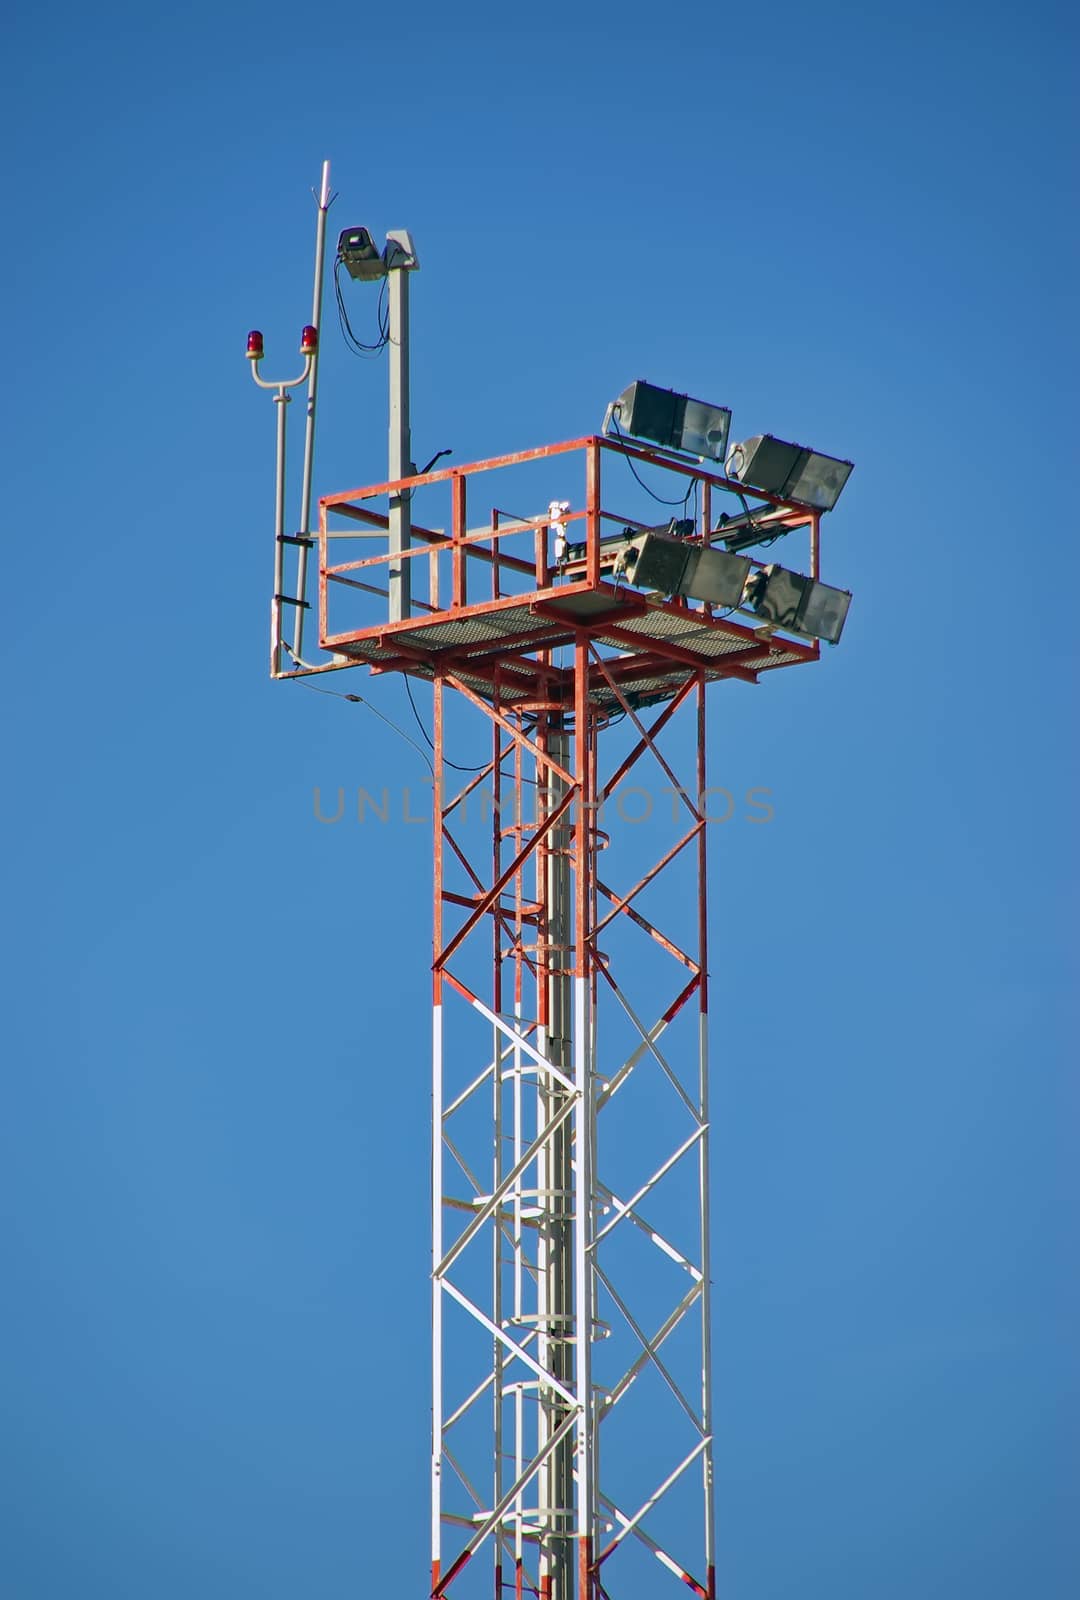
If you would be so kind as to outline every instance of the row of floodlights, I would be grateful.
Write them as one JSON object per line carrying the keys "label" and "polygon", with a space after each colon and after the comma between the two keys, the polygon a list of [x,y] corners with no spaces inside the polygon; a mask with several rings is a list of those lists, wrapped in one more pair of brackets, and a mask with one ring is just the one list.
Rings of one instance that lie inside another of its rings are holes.
{"label": "row of floodlights", "polygon": [[840,640],[851,599],[851,594],[777,565],[755,566],[749,557],[686,540],[694,524],[674,521],[668,528],[624,533],[616,559],[614,574],[639,589],[703,601],[722,608],[752,612],[767,625],[835,644]]}
{"label": "row of floodlights", "polygon": [[853,464],[768,435],[758,435],[728,448],[732,411],[638,380],[627,387],[607,408],[602,430],[605,434],[616,428],[621,433],[650,440],[665,449],[723,463],[726,477],[781,500],[825,512],[833,508],[853,468]]}

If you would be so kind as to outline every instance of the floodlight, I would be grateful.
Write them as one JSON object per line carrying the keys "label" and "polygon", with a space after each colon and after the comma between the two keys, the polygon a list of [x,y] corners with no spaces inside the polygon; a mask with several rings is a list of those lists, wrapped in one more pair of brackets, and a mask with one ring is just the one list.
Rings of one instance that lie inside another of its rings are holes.
{"label": "floodlight", "polygon": [[653,441],[666,449],[724,461],[731,418],[731,409],[719,407],[637,380],[627,388],[609,405],[602,431],[607,433],[613,419],[623,433]]}
{"label": "floodlight", "polygon": [[733,608],[740,604],[751,566],[749,559],[711,548],[688,543],[680,538],[656,531],[643,533],[628,542],[618,559],[616,572],[638,588],[658,591],[666,595],[679,595]]}
{"label": "floodlight", "polygon": [[724,607],[734,608],[739,605],[751,565],[749,558],[708,547],[697,546],[692,548],[680,591],[686,596]]}
{"label": "floodlight", "polygon": [[354,279],[362,281],[374,281],[386,275],[386,264],[365,227],[347,228],[340,234],[338,244],[338,256]]}
{"label": "floodlight", "polygon": [[853,468],[853,463],[826,456],[796,444],[786,442],[769,435],[758,435],[734,446],[728,455],[725,469],[728,476],[784,500],[799,502],[821,511],[828,511],[834,506]]}
{"label": "floodlight", "polygon": [[635,587],[658,591],[668,596],[679,592],[687,565],[690,547],[683,541],[655,533],[643,533],[627,544],[618,561],[616,571],[618,576],[625,576]]}
{"label": "floodlight", "polygon": [[840,640],[851,598],[850,592],[837,589],[774,564],[756,570],[747,580],[742,603],[772,625],[835,644]]}
{"label": "floodlight", "polygon": [[838,642],[844,626],[851,599],[850,592],[837,589],[815,581],[810,587],[803,604],[800,620],[800,628],[802,632],[834,644]]}

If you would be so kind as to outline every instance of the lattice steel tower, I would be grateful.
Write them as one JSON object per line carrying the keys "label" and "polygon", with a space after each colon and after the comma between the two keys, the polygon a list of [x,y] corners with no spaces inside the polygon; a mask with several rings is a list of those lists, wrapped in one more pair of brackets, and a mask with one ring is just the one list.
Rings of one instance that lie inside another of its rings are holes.
{"label": "lattice steel tower", "polygon": [[[818,659],[818,642],[762,607],[752,616],[743,600],[774,573],[745,557],[734,604],[722,604],[684,575],[745,513],[747,487],[710,462],[600,434],[465,466],[411,475],[320,499],[317,536],[308,528],[309,456],[300,532],[285,533],[282,419],[271,657],[275,677],[366,666],[433,685],[432,1306],[431,1595],[588,1600],[664,1593],[666,1572],[706,1600],[715,1595],[710,1259],[709,999],[707,847],[719,791],[710,791],[706,747],[708,685]],[[809,536],[809,579],[819,579],[819,508],[756,487],[754,515],[775,535],[802,528]],[[649,531],[626,460],[688,512],[678,524]],[[487,731],[490,757],[466,776],[449,761],[448,743],[467,715]],[[329,659],[305,662],[302,624],[308,551],[317,541],[319,645]],[[327,187],[324,171],[312,328],[318,326]],[[317,340],[308,339],[306,373],[312,419]],[[677,581],[647,582],[648,562],[680,571]],[[283,592],[288,550],[298,554],[297,588]],[[720,496],[736,517],[718,528]],[[636,1562],[656,1576],[634,1582]],[[297,617],[288,643],[281,618]]]}

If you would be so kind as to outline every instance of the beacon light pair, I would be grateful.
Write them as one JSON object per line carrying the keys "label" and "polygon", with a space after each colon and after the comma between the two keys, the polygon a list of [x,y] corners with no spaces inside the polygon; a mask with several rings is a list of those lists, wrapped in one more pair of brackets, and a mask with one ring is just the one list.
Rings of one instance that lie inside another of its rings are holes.
{"label": "beacon light pair", "polygon": [[318,331],[314,325],[305,325],[302,330],[299,348],[301,354],[305,359],[305,365],[299,376],[293,379],[272,381],[262,378],[259,373],[259,364],[264,357],[264,339],[261,330],[251,330],[247,336],[246,357],[252,364],[252,376],[259,387],[282,390],[297,386],[308,378],[318,347]]}

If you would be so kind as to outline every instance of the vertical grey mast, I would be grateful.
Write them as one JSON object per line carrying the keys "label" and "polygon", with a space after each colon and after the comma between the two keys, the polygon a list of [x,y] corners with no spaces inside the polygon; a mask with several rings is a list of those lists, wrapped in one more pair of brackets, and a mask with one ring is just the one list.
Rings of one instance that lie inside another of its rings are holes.
{"label": "vertical grey mast", "polygon": [[[417,269],[418,263],[409,233],[405,230],[390,230],[387,235],[385,256],[388,282],[389,351],[389,481],[399,480],[412,475],[409,374],[409,273]],[[389,618],[391,622],[403,620],[411,616],[411,562],[404,560],[389,566]],[[392,557],[408,550],[411,542],[411,512],[409,495],[391,495],[389,511],[389,551]]]}
{"label": "vertical grey mast", "polygon": [[[540,1330],[546,1344],[546,1367],[565,1389],[574,1390],[574,1299],[572,1118],[568,1118],[548,1137],[540,1166],[541,1191]],[[545,1053],[563,1077],[574,1079],[572,1040],[573,998],[572,985],[573,909],[570,824],[565,821],[553,831],[542,892],[547,930],[548,1033]],[[573,1431],[556,1446],[541,1471],[539,1483],[541,1518],[549,1530],[541,1561],[541,1577],[549,1576],[551,1600],[575,1600]],[[540,1393],[540,1446],[555,1433],[567,1416],[567,1404],[554,1390]],[[541,1116],[549,1122],[562,1110],[570,1092],[550,1074],[541,1095]],[[571,770],[571,741],[558,718],[547,741],[548,754],[565,770]],[[561,804],[567,790],[563,779],[549,769],[544,794],[548,815]]]}

